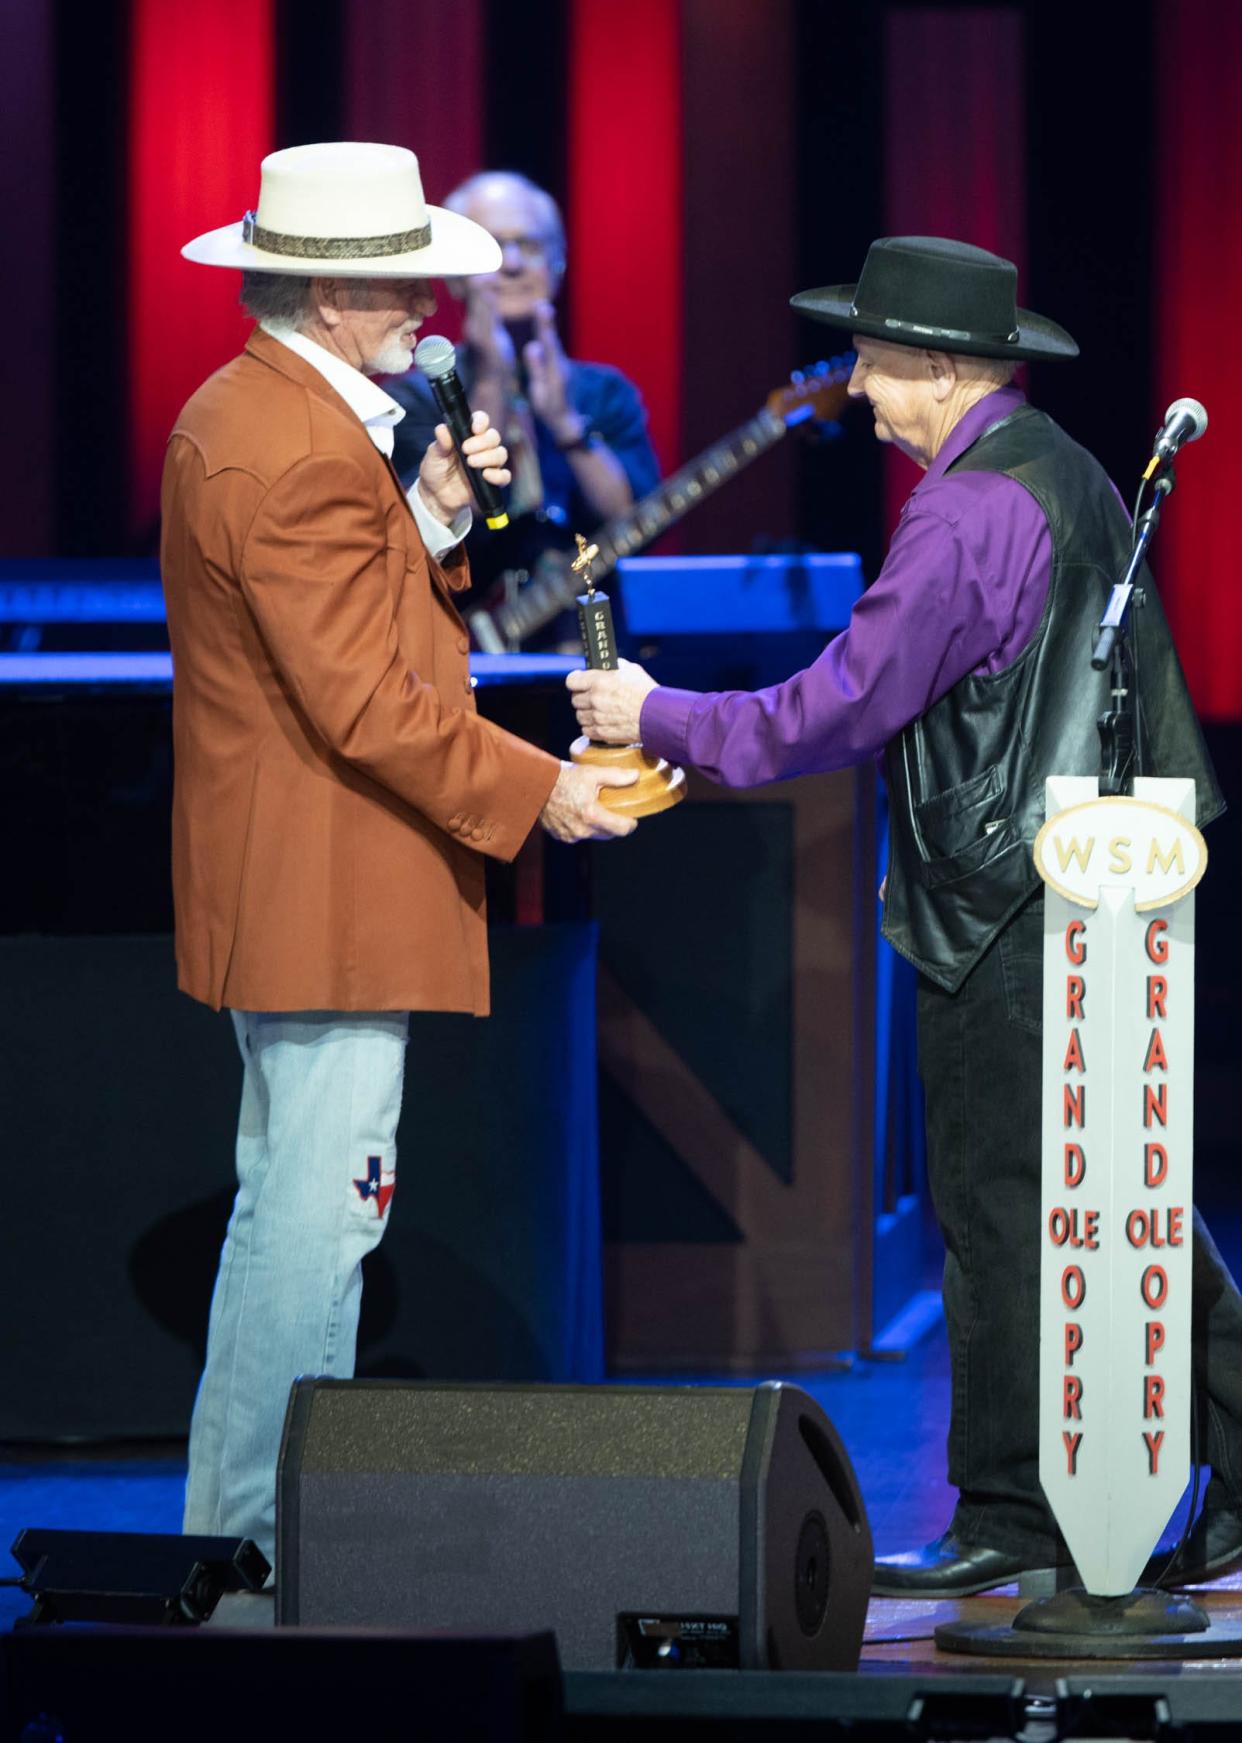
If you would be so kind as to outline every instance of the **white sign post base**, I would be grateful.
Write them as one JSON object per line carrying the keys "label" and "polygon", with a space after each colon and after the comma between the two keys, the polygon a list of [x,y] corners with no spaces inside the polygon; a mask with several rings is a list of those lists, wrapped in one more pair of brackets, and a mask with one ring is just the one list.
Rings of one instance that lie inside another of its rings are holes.
{"label": "white sign post base", "polygon": [[1134,799],[1097,799],[1095,779],[1050,780],[1040,856],[1045,880],[1040,1480],[1088,1593],[1118,1597],[1133,1590],[1187,1483],[1191,1396],[1191,1231],[1193,1194],[1194,882],[1203,869],[1191,780],[1136,780]]}

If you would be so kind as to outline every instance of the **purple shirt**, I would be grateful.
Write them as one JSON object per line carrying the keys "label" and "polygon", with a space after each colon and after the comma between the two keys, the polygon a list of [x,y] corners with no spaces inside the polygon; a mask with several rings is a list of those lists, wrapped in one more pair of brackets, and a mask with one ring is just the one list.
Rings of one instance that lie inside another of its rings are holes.
{"label": "purple shirt", "polygon": [[990,427],[1027,402],[1021,390],[1007,386],[988,395],[964,413],[906,503],[879,576],[854,606],[849,623],[812,665],[778,685],[755,691],[704,693],[661,687],[647,694],[641,713],[641,737],[648,751],[696,768],[729,786],[747,786],[852,765],[875,753],[969,673],[992,675],[1008,667],[1029,643],[1042,617],[1052,571],[1052,537],[1042,508],[1024,487],[1004,474],[973,470],[946,477],[946,469]]}

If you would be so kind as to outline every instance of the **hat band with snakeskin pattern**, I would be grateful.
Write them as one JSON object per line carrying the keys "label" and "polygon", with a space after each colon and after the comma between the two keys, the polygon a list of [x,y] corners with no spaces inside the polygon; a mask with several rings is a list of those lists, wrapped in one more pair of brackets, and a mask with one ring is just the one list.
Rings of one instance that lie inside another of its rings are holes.
{"label": "hat band with snakeskin pattern", "polygon": [[244,241],[267,252],[294,258],[332,260],[352,260],[392,256],[419,250],[428,246],[432,237],[430,221],[416,229],[382,236],[342,238],[303,237],[268,230],[257,224],[254,212],[246,212],[242,222],[242,236]]}

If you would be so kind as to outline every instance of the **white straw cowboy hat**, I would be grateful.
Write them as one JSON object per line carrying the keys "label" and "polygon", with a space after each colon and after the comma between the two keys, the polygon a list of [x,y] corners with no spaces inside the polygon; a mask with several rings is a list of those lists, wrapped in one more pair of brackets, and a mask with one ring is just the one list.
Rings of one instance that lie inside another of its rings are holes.
{"label": "white straw cowboy hat", "polygon": [[501,250],[487,230],[459,214],[425,203],[417,158],[406,148],[374,143],[332,141],[277,150],[262,160],[258,206],[240,221],[198,236],[180,250],[188,260],[210,265],[307,276],[412,277],[463,276],[498,271],[502,262]]}

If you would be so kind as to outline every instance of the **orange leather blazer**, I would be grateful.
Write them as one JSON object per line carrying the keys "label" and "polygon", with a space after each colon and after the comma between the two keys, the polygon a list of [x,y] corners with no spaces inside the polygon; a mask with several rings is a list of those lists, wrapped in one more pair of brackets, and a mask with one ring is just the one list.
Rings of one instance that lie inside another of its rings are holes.
{"label": "orange leather blazer", "polygon": [[511,859],[535,821],[557,777],[559,761],[478,716],[469,679],[467,633],[450,595],[468,580],[464,559],[446,569],[429,558],[398,480],[359,420],[323,377],[288,347],[257,330],[243,353],[204,383],[184,408],[170,437],[163,478],[161,563],[174,667],[173,873],[179,986],[208,1005],[260,1010],[443,1010],[486,1014],[489,998],[482,854]]}

